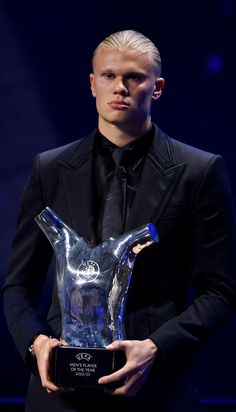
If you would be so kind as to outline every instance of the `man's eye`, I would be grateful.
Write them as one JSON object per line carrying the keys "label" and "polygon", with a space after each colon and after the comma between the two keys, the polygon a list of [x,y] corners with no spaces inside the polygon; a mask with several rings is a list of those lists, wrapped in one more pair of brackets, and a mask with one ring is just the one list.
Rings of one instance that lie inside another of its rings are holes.
{"label": "man's eye", "polygon": [[108,73],[103,73],[103,75],[102,76],[106,79],[111,79],[115,76],[111,73],[107,72]]}
{"label": "man's eye", "polygon": [[131,74],[128,76],[128,80],[132,80],[137,82],[141,82],[143,79],[144,78],[140,75],[136,74]]}
{"label": "man's eye", "polygon": [[136,75],[130,75],[129,74],[128,79],[134,80],[138,80],[140,78]]}

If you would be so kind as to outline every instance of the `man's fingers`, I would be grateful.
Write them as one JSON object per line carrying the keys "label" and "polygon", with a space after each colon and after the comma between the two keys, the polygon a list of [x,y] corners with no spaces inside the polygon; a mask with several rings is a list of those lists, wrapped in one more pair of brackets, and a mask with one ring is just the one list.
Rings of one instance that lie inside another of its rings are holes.
{"label": "man's fingers", "polygon": [[46,390],[48,393],[55,392],[59,392],[61,389],[55,385],[50,381],[46,381],[43,385],[43,382],[42,385]]}
{"label": "man's fingers", "polygon": [[98,381],[99,384],[107,384],[112,382],[116,382],[120,380],[125,379],[128,373],[129,369],[129,368],[126,367],[126,364],[124,367],[113,373],[109,375],[101,377]]}
{"label": "man's fingers", "polygon": [[126,380],[130,378],[129,377],[133,375],[136,376],[135,381],[137,378],[137,376],[141,376],[145,371],[145,368],[135,371],[134,369],[130,367],[129,363],[126,363],[122,368],[113,373],[112,374],[101,377],[98,381],[99,384],[107,384],[113,382],[115,382],[126,379]]}
{"label": "man's fingers", "polygon": [[[124,384],[116,388],[112,389],[106,388],[105,391],[111,395],[119,395],[128,397],[132,397],[135,396],[143,384],[146,379],[146,377],[145,370],[137,372],[137,373],[130,376],[127,376],[125,381]],[[143,375],[142,377],[140,376]]]}
{"label": "man's fingers", "polygon": [[38,368],[41,380],[42,386],[46,389],[48,393],[61,391],[61,388],[57,387],[51,380],[50,373],[50,360],[52,352],[52,350],[56,347],[63,345],[63,342],[60,341],[54,338],[46,338],[42,343],[41,349],[39,350],[37,358],[38,366]]}
{"label": "man's fingers", "polygon": [[125,351],[125,350],[127,347],[127,342],[129,341],[123,342],[125,341],[115,341],[105,347],[107,348],[105,349],[110,350],[121,350]]}

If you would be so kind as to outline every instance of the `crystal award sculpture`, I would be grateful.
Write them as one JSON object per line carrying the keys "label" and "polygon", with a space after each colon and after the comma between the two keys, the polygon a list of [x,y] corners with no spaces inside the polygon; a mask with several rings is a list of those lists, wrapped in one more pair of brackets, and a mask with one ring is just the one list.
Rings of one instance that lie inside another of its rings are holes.
{"label": "crystal award sculpture", "polygon": [[62,331],[61,338],[69,345],[57,347],[54,351],[52,369],[52,379],[57,386],[65,387],[98,386],[97,382],[100,377],[111,373],[120,367],[118,353],[106,350],[106,346],[115,340],[121,340],[125,339],[123,315],[133,268],[137,254],[143,249],[154,242],[158,242],[158,234],[153,224],[148,224],[126,233],[115,239],[110,239],[96,246],[76,234],[74,230],[67,226],[54,211],[47,206],[35,219],[38,224],[50,242],[54,250],[56,265],[57,288],[61,311],[62,323]]}

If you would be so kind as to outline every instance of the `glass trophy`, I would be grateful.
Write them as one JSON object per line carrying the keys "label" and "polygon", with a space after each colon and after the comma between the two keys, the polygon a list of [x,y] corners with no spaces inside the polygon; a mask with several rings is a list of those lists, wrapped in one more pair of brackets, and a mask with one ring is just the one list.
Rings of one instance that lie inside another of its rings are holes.
{"label": "glass trophy", "polygon": [[126,233],[115,239],[111,238],[99,245],[95,246],[83,238],[78,236],[76,232],[66,225],[54,211],[47,206],[35,219],[52,245],[55,254],[57,286],[62,318],[62,333],[61,338],[68,344],[54,348],[51,367],[52,381],[60,387],[98,387],[98,379],[102,376],[110,374],[121,367],[125,362],[123,353],[107,350],[106,346],[115,340],[125,340],[125,335],[123,315],[133,268],[137,254],[143,249],[154,242],[158,242],[158,234],[153,224],[148,224]]}

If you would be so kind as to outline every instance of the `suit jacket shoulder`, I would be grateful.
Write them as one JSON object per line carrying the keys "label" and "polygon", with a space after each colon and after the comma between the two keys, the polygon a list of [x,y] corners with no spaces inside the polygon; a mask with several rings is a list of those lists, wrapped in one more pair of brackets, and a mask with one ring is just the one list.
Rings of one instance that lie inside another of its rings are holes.
{"label": "suit jacket shoulder", "polygon": [[73,163],[77,155],[77,153],[79,149],[83,151],[84,148],[91,144],[93,140],[94,132],[93,132],[83,137],[78,139],[68,144],[54,148],[44,152],[38,154],[39,160],[40,158],[40,163],[43,168],[46,168],[58,161],[68,163],[66,162],[71,162]]}

